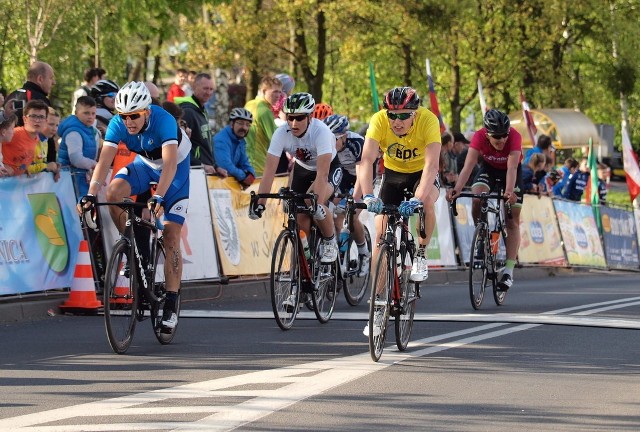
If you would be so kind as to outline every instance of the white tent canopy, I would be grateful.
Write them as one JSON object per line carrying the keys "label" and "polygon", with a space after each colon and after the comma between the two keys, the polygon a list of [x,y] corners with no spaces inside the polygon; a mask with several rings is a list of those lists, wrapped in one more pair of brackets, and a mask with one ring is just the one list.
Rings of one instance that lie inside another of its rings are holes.
{"label": "white tent canopy", "polygon": [[[534,109],[530,111],[537,129],[536,137],[542,134],[549,135],[557,149],[577,148],[587,146],[590,138],[592,139],[594,146],[600,145],[600,139],[598,131],[594,123],[584,114],[579,111],[571,109]],[[523,147],[534,147],[527,130],[522,110],[510,114],[511,126],[515,128],[523,137]]]}

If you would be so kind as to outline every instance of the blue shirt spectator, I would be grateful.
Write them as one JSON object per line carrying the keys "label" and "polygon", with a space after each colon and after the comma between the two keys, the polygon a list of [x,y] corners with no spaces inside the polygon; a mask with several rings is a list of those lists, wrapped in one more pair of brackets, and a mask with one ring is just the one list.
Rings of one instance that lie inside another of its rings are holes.
{"label": "blue shirt spectator", "polygon": [[247,135],[253,119],[251,112],[243,108],[234,108],[230,114],[230,124],[226,126],[214,136],[214,149],[216,156],[216,161],[219,167],[224,169],[241,184],[243,188],[249,187],[255,179],[255,170],[251,165],[247,154],[245,138]]}

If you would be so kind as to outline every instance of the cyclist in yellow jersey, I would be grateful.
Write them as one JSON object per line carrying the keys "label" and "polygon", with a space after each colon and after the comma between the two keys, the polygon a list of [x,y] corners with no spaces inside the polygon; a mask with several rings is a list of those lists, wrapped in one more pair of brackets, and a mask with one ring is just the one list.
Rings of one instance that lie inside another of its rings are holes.
{"label": "cyclist in yellow jersey", "polygon": [[[440,128],[438,118],[426,108],[420,106],[420,99],[415,89],[408,87],[396,87],[385,94],[384,109],[374,114],[371,119],[366,135],[361,164],[359,180],[368,210],[374,213],[380,213],[384,204],[399,205],[399,212],[407,217],[411,215],[418,204],[423,203],[424,209],[426,239],[418,238],[419,245],[414,260],[411,275],[411,281],[421,282],[427,279],[428,271],[426,249],[434,229],[436,218],[434,205],[439,196],[440,183],[438,173],[441,144]],[[378,155],[378,149],[382,149],[385,167],[379,197],[373,196],[373,165]],[[384,233],[384,217],[375,216],[376,234]],[[414,197],[404,202],[404,189],[414,192]]]}

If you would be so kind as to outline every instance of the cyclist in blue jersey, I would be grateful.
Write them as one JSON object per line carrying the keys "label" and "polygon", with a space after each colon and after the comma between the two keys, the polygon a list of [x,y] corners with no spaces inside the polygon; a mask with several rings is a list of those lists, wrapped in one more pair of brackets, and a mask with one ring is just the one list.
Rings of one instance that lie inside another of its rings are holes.
{"label": "cyclist in blue jersey", "polygon": [[[107,202],[118,202],[131,195],[137,195],[149,189],[150,183],[158,183],[153,195],[148,202],[149,209],[158,217],[164,215],[165,219],[163,235],[166,252],[165,274],[167,294],[162,319],[163,326],[172,330],[177,324],[176,304],[182,275],[182,258],[180,246],[181,231],[188,209],[190,160],[191,143],[185,132],[179,128],[173,116],[159,106],[153,105],[149,91],[143,82],[128,82],[117,92],[115,103],[116,115],[110,122],[106,131],[102,150],[91,180],[88,195],[81,199],[89,209],[106,178],[117,151],[118,142],[122,142],[137,155],[133,162],[118,171],[106,190]],[[124,230],[125,213],[116,206],[110,206],[111,217],[120,231]]]}

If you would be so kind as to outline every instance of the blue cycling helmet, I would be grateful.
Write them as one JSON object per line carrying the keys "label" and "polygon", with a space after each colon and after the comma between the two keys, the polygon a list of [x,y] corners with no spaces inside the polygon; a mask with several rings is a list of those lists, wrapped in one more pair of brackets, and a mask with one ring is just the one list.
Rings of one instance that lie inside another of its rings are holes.
{"label": "blue cycling helmet", "polygon": [[334,134],[340,134],[344,133],[348,130],[350,125],[347,117],[343,115],[333,114],[323,120],[325,124],[329,127]]}

